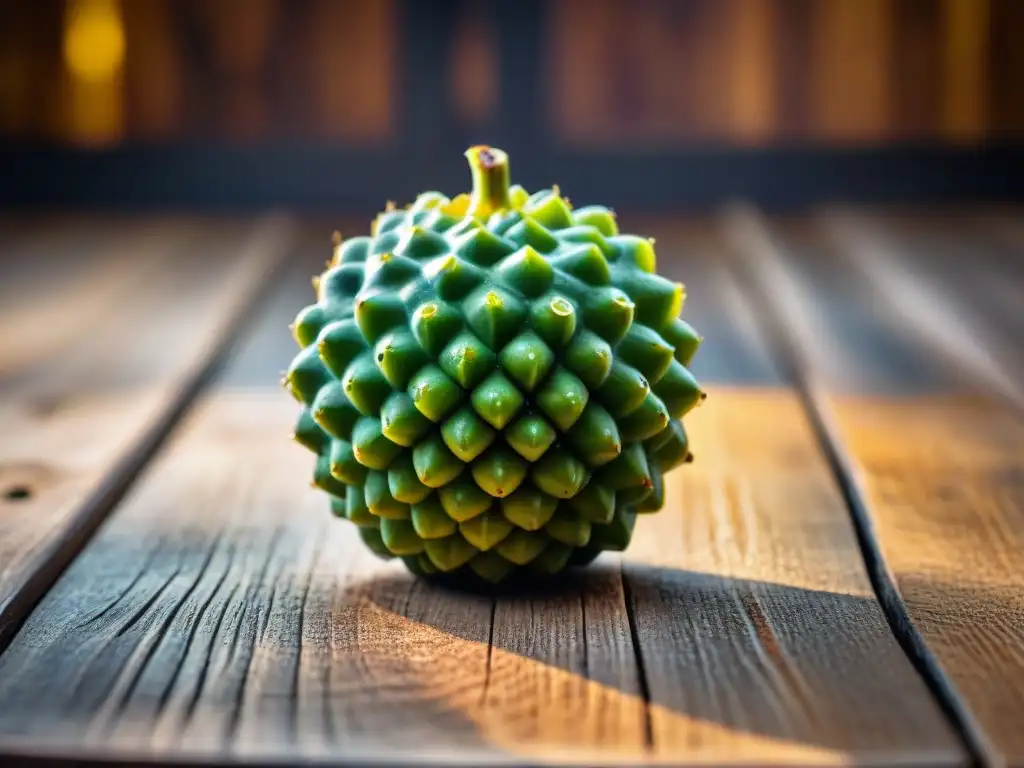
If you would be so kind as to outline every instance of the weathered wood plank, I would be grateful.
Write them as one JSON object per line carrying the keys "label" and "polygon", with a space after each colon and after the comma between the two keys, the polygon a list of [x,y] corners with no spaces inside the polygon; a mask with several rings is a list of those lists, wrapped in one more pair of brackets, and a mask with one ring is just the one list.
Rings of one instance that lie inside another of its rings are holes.
{"label": "weathered wood plank", "polygon": [[[995,765],[1024,765],[1024,737],[1019,726],[1024,707],[1024,577],[1018,555],[1024,545],[1024,422],[1019,412],[1004,404],[990,389],[991,381],[962,366],[960,355],[944,356],[922,341],[918,330],[896,335],[905,315],[873,291],[871,280],[837,260],[823,231],[806,226],[772,227],[749,213],[733,222],[739,252],[782,323],[778,329],[804,373],[804,385],[816,406],[856,504],[860,524],[878,560],[875,576],[904,635],[971,742],[972,749]],[[899,346],[891,357],[857,356],[854,334],[872,342],[883,335]],[[920,381],[908,380],[906,367],[890,363],[905,356],[928,360],[928,366],[913,368]],[[814,264],[824,264],[837,279],[831,286],[817,280]]]}
{"label": "weathered wood plank", "polygon": [[[645,750],[643,698],[623,695],[611,682],[637,693],[639,684],[618,574],[614,569],[587,585],[536,600],[512,599],[501,601],[428,589],[406,577],[402,568],[377,562],[348,526],[329,521],[321,495],[307,490],[308,456],[286,439],[295,407],[280,391],[254,403],[253,410],[272,414],[272,428],[235,407],[232,425],[264,445],[255,474],[285,479],[273,493],[241,479],[260,504],[239,513],[247,526],[222,535],[235,553],[230,576],[214,541],[187,541],[168,548],[159,535],[149,537],[155,550],[118,555],[124,565],[117,588],[144,606],[163,582],[133,581],[142,570],[177,572],[183,558],[189,573],[185,588],[196,582],[185,608],[165,604],[173,595],[161,594],[153,632],[162,631],[164,617],[175,612],[169,628],[196,638],[190,652],[156,638],[117,652],[103,646],[100,675],[76,686],[78,691],[99,692],[29,720],[44,729],[69,717],[67,746],[116,743],[122,750],[145,745],[188,751],[216,749],[230,743],[237,752],[253,756],[284,747],[313,755],[334,752],[343,744],[348,757],[378,753],[382,740],[406,757],[458,747],[460,759],[471,759],[475,749],[495,757],[497,749],[563,744],[580,749],[593,745],[635,757]],[[236,388],[272,382],[295,348],[281,346],[288,321],[310,292],[309,276],[325,250],[320,246],[314,259],[304,259],[288,276],[224,379]],[[206,457],[206,446],[224,446],[218,414],[180,450],[187,456]],[[195,513],[175,522],[197,527],[220,517],[213,493],[205,503],[186,507]],[[187,470],[209,473],[215,483],[229,480],[207,458]],[[178,477],[154,494],[173,499],[173,489],[196,484]],[[160,525],[142,517],[128,540]],[[503,647],[490,652],[492,616],[496,617],[494,636]],[[593,681],[577,674],[590,661]],[[537,621],[533,631],[525,632],[524,615]],[[199,617],[192,601],[211,604]],[[99,558],[108,561],[121,548],[114,546]],[[126,668],[119,683],[106,677]],[[198,673],[202,693],[189,687]]]}
{"label": "weathered wood plank", "polygon": [[[226,382],[198,405],[124,501],[33,613],[0,659],[0,740],[7,749],[47,747],[85,755],[119,750],[146,758],[185,754],[294,761],[298,757],[454,761],[477,765],[504,760],[601,764],[740,762],[821,763],[888,760],[932,765],[962,759],[958,744],[889,633],[863,570],[851,526],[794,396],[762,361],[741,364],[762,386],[749,392],[717,386],[693,420],[696,462],[671,480],[668,509],[639,523],[635,545],[624,557],[606,556],[580,577],[542,594],[482,597],[418,584],[396,563],[382,563],[366,552],[351,525],[330,520],[321,495],[308,487],[309,455],[286,439],[296,408],[281,392],[243,390],[238,385],[262,379],[254,356],[262,356],[268,378],[281,364],[264,341],[249,339]],[[732,343],[730,355],[762,355],[764,344],[741,329],[754,327],[735,291],[693,321]],[[665,261],[672,274],[687,275],[691,295],[722,288],[713,261],[683,256]],[[283,327],[296,308],[279,300],[268,302],[263,327]],[[685,250],[686,242],[659,239],[664,250]],[[290,278],[281,290],[291,292],[300,280]]]}
{"label": "weathered wood plank", "polygon": [[647,712],[626,608],[618,557],[606,557],[574,584],[548,594],[504,597],[495,601],[489,665],[482,706],[489,714],[486,738],[519,759],[542,760],[561,759],[636,762],[648,756]]}
{"label": "weathered wood plank", "polygon": [[924,213],[916,214],[873,214],[870,219],[883,235],[894,242],[894,252],[940,295],[943,302],[982,326],[995,341],[1005,363],[1019,373],[1024,371],[1024,347],[1018,342],[1024,335],[1024,231],[1019,218],[1009,220],[1005,228],[990,225],[989,209],[967,208],[940,215]]}
{"label": "weathered wood plank", "polygon": [[[346,757],[500,759],[643,760],[644,701],[630,670],[627,616],[614,566],[606,562],[567,593],[496,600],[496,627],[490,632],[492,600],[418,585],[398,565],[376,562],[348,526],[327,519],[321,498],[304,482],[309,463],[283,438],[294,409],[274,396],[234,392],[209,399],[184,425],[169,454],[152,464],[135,491],[46,598],[0,660],[0,730],[10,743],[43,739],[54,748],[209,753],[224,749],[252,757],[322,756],[344,749]],[[752,416],[772,408],[779,424],[802,424],[798,405],[789,394],[719,392],[721,412],[708,406],[693,434],[708,455],[701,478],[673,482],[671,510],[639,527],[636,552],[627,553],[627,583],[647,672],[655,759],[686,762],[834,763],[853,757],[936,764],[956,759],[956,747],[887,630],[864,577],[844,517],[826,514],[838,503],[823,471],[789,519],[773,520],[782,510],[764,498],[791,499],[807,473],[795,462],[820,463],[799,427],[790,445],[752,441],[739,457],[734,447]],[[803,558],[824,564],[824,573],[809,567]]]}
{"label": "weathered wood plank", "polygon": [[51,280],[73,279],[80,270],[89,268],[89,258],[98,246],[109,244],[116,236],[116,229],[98,217],[94,219],[74,216],[30,216],[9,220],[7,229],[0,240],[0,304],[8,312],[13,302],[26,302],[33,293],[45,289]]}
{"label": "weathered wood plank", "polygon": [[[824,763],[844,761],[918,761],[931,764],[961,761],[963,754],[892,635],[866,574],[852,524],[796,393],[782,383],[775,366],[760,365],[743,390],[723,383],[687,421],[695,463],[669,476],[666,497],[672,513],[642,518],[625,561],[625,577],[650,698],[650,715],[656,753],[667,757],[682,753],[695,762]],[[687,287],[694,302],[709,301],[718,322],[734,329],[732,355],[752,361],[767,359],[772,350],[758,318],[722,264],[722,241],[705,232],[690,232],[671,249],[692,254],[698,265],[663,263],[662,270],[685,281],[687,274],[713,274],[713,292],[698,284]],[[704,355],[720,351],[709,337]]]}
{"label": "weathered wood plank", "polygon": [[869,279],[877,293],[917,332],[922,342],[956,361],[1016,406],[1024,409],[1024,354],[1020,341],[1024,328],[1024,278],[1005,253],[997,253],[985,238],[970,235],[970,227],[958,216],[949,216],[953,225],[931,221],[935,216],[868,215],[855,210],[836,209],[828,212],[820,219],[837,255],[843,256]]}
{"label": "weathered wood plank", "polygon": [[[32,355],[19,357],[20,367],[3,370],[0,410],[0,548],[0,643],[6,638],[103,515],[109,502],[152,450],[217,359],[230,333],[283,254],[289,225],[275,217],[254,228],[250,223],[211,226],[186,249],[181,247],[184,236],[149,222],[126,242],[116,242],[114,256],[99,258],[88,277],[58,290],[58,297],[36,293],[39,316],[58,318],[62,309],[87,310],[75,323],[58,320],[58,332],[39,331],[51,354],[41,360]],[[2,349],[18,348],[18,338],[34,330],[15,325],[16,333],[5,335]],[[101,293],[102,301],[76,294],[73,287]],[[177,245],[162,251],[165,240]],[[17,307],[12,314],[25,318]],[[64,306],[52,306],[59,297]]]}
{"label": "weathered wood plank", "polygon": [[659,217],[636,221],[631,227],[636,231],[655,233],[659,271],[670,279],[682,282],[686,290],[685,315],[706,339],[705,343],[692,362],[693,374],[701,381],[760,387],[785,387],[784,377],[769,349],[762,341],[756,318],[745,306],[745,299],[721,262],[721,241],[703,219],[668,223]]}
{"label": "weathered wood plank", "polygon": [[[230,749],[251,756],[322,755],[342,749],[351,760],[367,755],[408,757],[450,750],[492,752],[509,731],[507,713],[538,720],[537,699],[523,697],[503,707],[486,708],[492,600],[418,585],[395,563],[381,563],[366,551],[352,527],[329,520],[321,495],[308,487],[308,458],[285,438],[295,408],[279,395],[234,393],[210,399],[186,422],[170,454],[152,464],[142,484],[47,597],[0,661],[0,729],[5,736],[56,739],[54,746],[139,748],[150,745],[188,752]],[[509,651],[489,661],[502,680],[511,666],[525,664]],[[184,505],[177,489],[190,488]]]}
{"label": "weathered wood plank", "polygon": [[666,757],[683,751],[695,761],[801,764],[860,762],[943,764],[960,762],[964,758],[922,683],[891,634],[863,567],[852,527],[796,396],[786,390],[714,390],[689,427],[698,457],[690,473],[669,479],[667,492],[675,514],[643,521],[627,560],[625,573],[650,692],[654,742]]}
{"label": "weathered wood plank", "polygon": [[0,343],[0,380],[23,374],[33,365],[48,365],[119,304],[127,299],[192,240],[199,232],[195,222],[145,222],[129,222],[106,233],[91,232],[85,227],[72,228],[69,232],[46,233],[28,244],[22,253],[9,255],[19,269],[15,275],[5,275],[3,304],[0,310],[0,327],[17,330],[5,335]]}

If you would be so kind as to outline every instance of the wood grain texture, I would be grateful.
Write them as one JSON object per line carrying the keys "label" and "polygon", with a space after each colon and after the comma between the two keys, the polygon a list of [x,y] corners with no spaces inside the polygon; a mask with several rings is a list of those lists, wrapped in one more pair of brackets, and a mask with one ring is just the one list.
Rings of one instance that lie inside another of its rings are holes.
{"label": "wood grain texture", "polygon": [[843,143],[876,141],[888,134],[891,119],[888,93],[891,83],[888,75],[893,45],[891,37],[892,3],[885,0],[820,0],[813,4],[813,63],[807,62],[812,72],[811,96],[814,116],[814,136],[822,140]]}
{"label": "wood grain texture", "polygon": [[667,756],[682,753],[694,761],[781,763],[916,762],[933,765],[962,762],[964,756],[917,675],[892,636],[865,573],[852,526],[795,395],[783,390],[714,390],[688,427],[698,460],[687,470],[670,477],[666,493],[673,514],[643,519],[627,559],[625,573],[651,698],[650,714],[657,753]]}
{"label": "wood grain texture", "polygon": [[780,80],[774,66],[778,59],[777,51],[780,46],[780,14],[773,0],[733,0],[729,3],[730,25],[730,87],[727,91],[731,94],[730,117],[731,138],[742,143],[758,144],[772,140],[774,136],[778,97],[774,89]]}
{"label": "wood grain texture", "polygon": [[[831,211],[825,222],[862,230],[869,234],[897,269],[903,269],[913,281],[932,297],[932,301],[966,328],[967,336],[960,339],[964,344],[987,351],[1012,379],[1019,381],[1024,375],[1024,347],[1020,343],[1024,330],[1024,238],[1009,238],[1004,242],[985,222],[987,210],[968,209],[947,211],[940,215],[927,211],[894,211],[866,214],[847,210]],[[839,234],[838,247],[855,262],[864,262],[859,244]]]}
{"label": "wood grain texture", "polygon": [[358,0],[354,2],[340,3],[317,0],[304,11],[303,28],[290,44],[303,51],[299,57],[306,66],[294,83],[306,93],[307,99],[294,105],[313,112],[306,117],[304,129],[316,136],[364,143],[386,142],[395,130],[392,90],[399,63],[397,58],[398,14],[391,0]]}
{"label": "wood grain texture", "polygon": [[919,139],[933,135],[949,100],[943,88],[944,83],[940,74],[942,65],[949,61],[950,47],[943,47],[943,7],[935,0],[897,0],[893,4],[893,32],[894,40],[893,57],[888,74],[893,80],[890,95],[893,120],[890,137],[894,139]]}
{"label": "wood grain texture", "polygon": [[559,137],[584,145],[608,140],[612,131],[609,125],[611,77],[607,63],[602,61],[601,54],[611,31],[613,7],[609,1],[565,0],[550,7],[553,44],[550,51],[552,72],[546,96]]}
{"label": "wood grain texture", "polygon": [[[906,370],[879,356],[858,358],[847,342],[858,322],[876,335],[903,323],[903,315],[885,298],[870,290],[875,284],[836,258],[826,236],[776,227],[748,218],[738,244],[750,257],[749,264],[783,323],[825,424],[831,432],[853,492],[863,500],[865,529],[881,559],[878,576],[904,622],[904,631],[969,736],[973,749],[993,765],[1024,765],[1024,738],[1019,727],[1024,687],[1024,583],[1018,555],[1024,543],[1024,417],[993,394],[989,385],[949,358],[921,345],[916,329],[905,334],[902,342],[929,363],[914,372],[925,379],[914,386],[905,377]],[[814,279],[811,264],[826,261],[848,295],[840,302],[833,287]],[[976,259],[963,268],[983,268]]]}
{"label": "wood grain texture", "polygon": [[1024,737],[1019,726],[1024,704],[1024,577],[1019,555],[1024,547],[1024,420],[985,398],[950,398],[878,403],[848,397],[837,403],[838,424],[862,479],[862,486],[877,526],[878,543],[912,620],[981,732],[987,752],[1006,765],[1024,766]]}
{"label": "wood grain texture", "polygon": [[1020,342],[1024,321],[1024,272],[1014,266],[1014,257],[993,252],[983,238],[965,235],[963,228],[930,220],[938,217],[878,216],[837,208],[822,216],[822,228],[830,239],[835,251],[870,280],[876,291],[934,353],[946,357],[1001,396],[1014,407],[1024,409],[1024,354]]}
{"label": "wood grain texture", "polygon": [[[0,641],[11,631],[55,573],[52,569],[72,554],[106,510],[106,505],[146,456],[218,356],[234,326],[284,252],[287,227],[282,220],[269,219],[263,224],[208,225],[184,248],[183,235],[150,221],[128,240],[114,237],[115,252],[100,249],[74,279],[57,281],[55,290],[36,290],[4,316],[17,333],[5,335],[0,354],[5,363],[0,380],[0,606]],[[47,355],[22,354],[21,338],[34,338],[33,352],[44,346]],[[53,323],[43,327],[25,325],[26,317]],[[38,270],[50,271],[43,254]],[[71,320],[61,315],[72,310]]]}
{"label": "wood grain texture", "polygon": [[125,79],[124,84],[127,134],[143,139],[158,139],[186,133],[189,126],[183,124],[189,111],[186,53],[167,32],[174,29],[176,19],[172,0],[152,0],[146,3],[126,3],[122,8],[126,46]]}
{"label": "wood grain texture", "polygon": [[36,212],[31,214],[10,215],[5,221],[3,238],[0,242],[0,306],[5,313],[23,309],[33,296],[41,294],[60,285],[62,281],[75,279],[90,266],[92,258],[97,256],[100,248],[106,249],[116,244],[118,237],[130,232],[130,227],[123,217],[96,215],[42,213]]}
{"label": "wood grain texture", "polygon": [[992,21],[989,0],[974,0],[968,3],[946,0],[942,6],[943,36],[942,78],[945,86],[941,117],[941,132],[946,138],[956,142],[977,142],[985,137],[989,124],[989,92],[987,86],[992,80],[990,73],[992,45],[990,35]]}
{"label": "wood grain texture", "polygon": [[468,4],[458,20],[453,40],[448,73],[451,83],[453,111],[462,124],[478,126],[493,118],[497,111],[499,88],[499,70],[496,40],[497,32],[487,13],[487,4]]}
{"label": "wood grain texture", "polygon": [[695,377],[703,383],[761,387],[784,387],[784,379],[757,326],[757,322],[736,282],[722,266],[721,241],[703,219],[666,220],[660,217],[623,214],[620,220],[622,231],[649,233],[655,240],[658,272],[669,279],[683,283],[686,294],[684,315],[705,339],[690,366]]}
{"label": "wood grain texture", "polygon": [[783,142],[805,141],[815,135],[813,88],[816,74],[808,64],[815,54],[815,23],[814,14],[815,0],[774,0],[773,5],[777,15],[776,29],[780,32],[776,47],[775,80],[774,92],[777,96],[776,112],[778,123],[778,139]]}
{"label": "wood grain texture", "polygon": [[[321,494],[308,487],[310,455],[286,439],[296,410],[284,393],[241,388],[229,370],[222,385],[199,404],[123,503],[31,615],[0,660],[0,749],[61,749],[70,754],[130,754],[140,759],[184,755],[258,760],[335,759],[435,760],[479,765],[505,761],[586,764],[829,763],[894,761],[930,765],[962,761],[959,745],[890,634],[863,570],[852,529],[793,393],[769,383],[750,392],[717,385],[691,426],[698,462],[673,476],[666,510],[640,520],[634,546],[624,555],[608,554],[580,576],[534,594],[478,595],[448,591],[417,582],[397,563],[382,563],[368,553],[349,524],[331,519]],[[688,275],[691,294],[720,290],[721,269],[699,257],[702,241],[667,227],[657,233],[670,271]],[[705,296],[691,317],[740,358],[764,347],[740,306],[734,328],[718,302]],[[260,325],[283,327],[294,310],[290,277]],[[254,374],[252,355],[278,367],[260,331],[246,343],[236,364]],[[757,356],[744,369],[773,382]]]}
{"label": "wood grain texture", "polygon": [[[650,716],[656,753],[668,756],[684,751],[692,761],[772,761],[798,763],[917,761],[933,764],[962,761],[963,753],[931,701],[929,693],[892,636],[864,568],[854,529],[797,395],[784,384],[762,323],[722,262],[722,240],[700,225],[657,233],[661,253],[689,255],[674,262],[664,257],[658,268],[670,277],[687,281],[688,306],[698,327],[711,333],[699,355],[749,361],[745,378],[733,367],[686,422],[696,462],[669,476],[666,497],[671,514],[642,518],[625,560],[625,578],[650,697]],[[725,383],[745,379],[744,389]]]}
{"label": "wood grain texture", "polygon": [[[1019,0],[564,0],[534,6],[545,17],[544,77],[530,86],[545,89],[558,141],[612,150],[617,145],[788,144],[790,140],[836,143],[914,140],[964,146],[1019,138],[1024,127],[1024,54],[1017,40],[1024,19]],[[422,123],[412,119],[400,93],[400,68],[409,58],[401,39],[405,4],[391,0],[307,1],[259,0],[239,19],[232,2],[182,3],[156,0],[121,5],[126,45],[122,92],[115,87],[100,92],[125,119],[112,133],[128,143],[158,138],[187,145],[236,135],[261,141],[340,142],[353,147],[422,138]],[[0,44],[0,136],[16,140],[87,138],[80,123],[95,103],[83,98],[80,110],[70,109],[62,48],[63,2],[25,3],[7,0]],[[468,115],[484,116],[491,97],[486,85],[502,82],[489,75],[497,49],[493,43],[460,36],[446,59],[467,64],[439,67],[437,79],[454,92],[451,102],[435,101],[446,122]],[[462,22],[488,3],[461,3]],[[443,41],[420,27],[426,45],[440,51]]]}
{"label": "wood grain texture", "polygon": [[[208,399],[185,423],[171,451],[151,466],[141,484],[44,601],[0,661],[0,730],[9,741],[45,739],[55,748],[160,749],[197,753],[225,750],[253,757],[321,756],[343,750],[347,759],[451,755],[455,748],[464,759],[529,752],[541,745],[581,749],[623,707],[642,723],[643,700],[587,680],[581,673],[582,610],[579,589],[532,604],[449,592],[419,584],[397,562],[383,563],[367,551],[352,526],[331,520],[321,494],[308,487],[308,456],[286,438],[295,407],[280,395],[236,391]],[[636,667],[630,644],[617,655],[620,676]],[[494,650],[489,652],[492,613],[497,616]],[[616,635],[596,624],[594,640]],[[608,615],[598,607],[590,620]],[[535,627],[522,621],[533,613]]]}
{"label": "wood grain texture", "polygon": [[[894,760],[932,765],[957,761],[958,747],[887,629],[861,568],[853,536],[791,394],[720,391],[693,431],[707,458],[697,474],[673,479],[669,510],[643,520],[624,568],[652,704],[645,708],[616,558],[610,557],[574,583],[544,595],[486,598],[418,584],[395,563],[382,563],[367,553],[351,526],[330,520],[320,495],[306,486],[307,458],[284,438],[294,409],[272,394],[225,392],[206,401],[183,425],[170,451],[148,468],[142,482],[45,599],[0,660],[0,730],[10,748],[42,740],[56,750],[130,750],[140,755],[232,753],[255,758],[322,757],[343,748],[346,758],[558,759],[603,764],[617,761],[811,763]],[[743,426],[769,412],[775,415],[755,440]],[[645,718],[650,718],[654,749],[645,746]],[[801,502],[784,511],[778,502],[795,497]]]}
{"label": "wood grain texture", "polygon": [[990,135],[998,139],[1011,139],[1019,135],[1024,128],[1024,102],[1019,95],[1024,87],[1024,50],[1017,42],[1016,32],[1024,22],[1024,6],[1014,0],[989,0],[990,36],[991,43],[989,51],[990,59],[988,69],[991,79],[987,84],[988,95],[987,104],[990,115]]}
{"label": "wood grain texture", "polygon": [[6,378],[24,373],[25,369],[52,360],[77,341],[90,324],[101,320],[115,306],[148,282],[163,264],[198,234],[194,222],[167,222],[155,227],[149,222],[132,222],[97,240],[82,242],[73,236],[87,234],[73,227],[55,259],[48,249],[25,255],[21,280],[15,279],[6,288],[9,293],[0,312],[0,326],[18,330],[0,340],[0,377]]}

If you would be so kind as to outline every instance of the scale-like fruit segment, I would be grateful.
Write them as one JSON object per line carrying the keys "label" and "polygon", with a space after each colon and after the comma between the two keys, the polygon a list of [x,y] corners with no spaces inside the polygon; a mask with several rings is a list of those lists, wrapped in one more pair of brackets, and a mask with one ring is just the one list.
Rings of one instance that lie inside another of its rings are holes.
{"label": "scale-like fruit segment", "polygon": [[337,241],[328,269],[315,280],[317,302],[300,310],[292,328],[299,348],[283,384],[301,404],[294,431],[295,440],[314,454],[313,483],[328,495],[331,512],[357,526],[363,542],[381,558],[401,557],[412,573],[499,582],[520,573],[546,577],[627,547],[639,513],[658,512],[665,500],[665,473],[693,458],[681,420],[705,395],[688,367],[702,339],[682,317],[684,287],[657,274],[653,240],[620,232],[612,210],[594,205],[573,210],[557,188],[530,193],[510,183],[508,157],[498,149],[479,146],[466,151],[473,177],[473,192],[452,198],[426,191],[404,210],[390,206],[373,221],[370,234]]}

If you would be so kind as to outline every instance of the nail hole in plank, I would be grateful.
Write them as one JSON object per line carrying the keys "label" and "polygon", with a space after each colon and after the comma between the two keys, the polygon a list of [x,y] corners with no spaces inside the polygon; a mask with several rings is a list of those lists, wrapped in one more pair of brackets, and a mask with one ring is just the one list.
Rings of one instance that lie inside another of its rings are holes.
{"label": "nail hole in plank", "polygon": [[10,502],[15,502],[24,501],[30,499],[33,494],[30,487],[22,485],[18,485],[7,488],[3,493],[4,500]]}

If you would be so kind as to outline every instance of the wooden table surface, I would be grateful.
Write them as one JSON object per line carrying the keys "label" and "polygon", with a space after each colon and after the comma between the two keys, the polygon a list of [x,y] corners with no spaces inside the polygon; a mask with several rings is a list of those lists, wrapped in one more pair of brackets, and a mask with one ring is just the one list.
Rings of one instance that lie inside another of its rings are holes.
{"label": "wooden table surface", "polygon": [[739,205],[706,218],[623,218],[623,228],[656,236],[660,271],[688,286],[684,316],[707,337],[693,368],[711,395],[687,420],[697,461],[669,475],[665,510],[641,519],[631,546],[545,592],[474,595],[427,586],[366,551],[352,525],[331,518],[321,495],[309,487],[309,455],[288,438],[297,407],[277,383],[295,350],[287,325],[312,295],[310,279],[329,255],[331,229],[357,235],[369,224],[275,215],[255,219],[188,216],[39,215],[0,222],[0,762],[189,762],[515,765],[753,764],[1024,765],[1024,220],[1011,210],[875,210],[827,208],[781,218]]}

